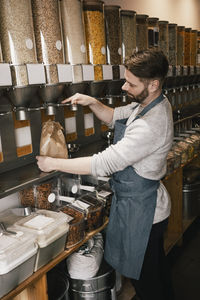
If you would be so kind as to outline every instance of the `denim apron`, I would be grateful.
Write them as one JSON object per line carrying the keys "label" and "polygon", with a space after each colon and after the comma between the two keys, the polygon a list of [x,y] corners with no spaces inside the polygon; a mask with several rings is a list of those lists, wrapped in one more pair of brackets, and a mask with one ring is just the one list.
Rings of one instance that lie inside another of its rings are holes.
{"label": "denim apron", "polygon": [[[110,181],[111,186],[114,194],[113,195],[109,219],[109,223],[106,230],[106,235],[105,252],[104,256],[106,261],[121,274],[130,278],[139,279],[144,257],[148,242],[149,237],[153,222],[157,198],[157,190],[159,186],[159,180],[152,180],[144,178],[137,174],[132,166],[128,166],[124,170],[114,173]],[[116,120],[114,135],[114,144],[121,140],[124,136],[127,119]],[[144,108],[140,114],[135,117],[134,121],[144,115],[152,108],[164,99],[162,93],[161,95]]]}

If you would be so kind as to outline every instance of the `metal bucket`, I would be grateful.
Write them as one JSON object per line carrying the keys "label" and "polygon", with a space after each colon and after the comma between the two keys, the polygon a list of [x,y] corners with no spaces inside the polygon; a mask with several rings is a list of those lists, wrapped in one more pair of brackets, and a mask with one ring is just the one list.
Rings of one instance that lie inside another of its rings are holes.
{"label": "metal bucket", "polygon": [[195,217],[199,215],[200,213],[200,182],[199,180],[195,182],[190,184],[184,184],[183,187],[183,219],[190,219]]}
{"label": "metal bucket", "polygon": [[108,265],[105,261],[103,261],[97,274],[95,277],[85,280],[69,278],[69,282],[70,284],[69,290],[70,300],[115,300],[116,298],[115,283],[116,279],[116,275],[115,270]]}
{"label": "metal bucket", "polygon": [[48,295],[48,299],[51,300],[70,300],[69,295],[68,297],[69,282],[65,275],[56,268],[54,268],[47,273],[47,277]]}

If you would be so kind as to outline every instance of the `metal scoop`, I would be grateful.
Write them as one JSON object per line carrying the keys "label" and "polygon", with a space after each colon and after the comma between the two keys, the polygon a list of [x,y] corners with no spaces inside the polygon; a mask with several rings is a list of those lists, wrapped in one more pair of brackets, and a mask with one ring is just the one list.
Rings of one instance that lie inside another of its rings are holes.
{"label": "metal scoop", "polygon": [[14,235],[18,234],[16,232],[9,230],[7,230],[3,222],[0,222],[0,233],[5,234],[9,234],[10,236],[10,234]]}

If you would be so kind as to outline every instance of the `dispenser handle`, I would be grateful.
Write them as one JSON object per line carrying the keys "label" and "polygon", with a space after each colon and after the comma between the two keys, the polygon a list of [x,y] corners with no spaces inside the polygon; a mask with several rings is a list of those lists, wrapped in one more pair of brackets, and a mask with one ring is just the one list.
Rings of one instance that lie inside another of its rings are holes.
{"label": "dispenser handle", "polygon": [[93,186],[81,185],[80,183],[80,187],[79,185],[80,189],[88,191],[93,192],[95,191],[95,187]]}

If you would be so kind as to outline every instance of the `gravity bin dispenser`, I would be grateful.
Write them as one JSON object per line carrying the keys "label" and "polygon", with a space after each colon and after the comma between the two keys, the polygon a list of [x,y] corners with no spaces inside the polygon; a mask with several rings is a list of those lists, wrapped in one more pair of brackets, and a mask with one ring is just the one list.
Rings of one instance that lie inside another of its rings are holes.
{"label": "gravity bin dispenser", "polygon": [[[37,93],[41,83],[44,83],[43,66],[38,64],[31,64],[29,69],[28,65],[18,66],[21,70],[19,77],[12,71],[13,65],[1,63],[0,66],[6,70],[8,76],[4,76],[4,81],[1,85],[1,96],[0,94],[1,103],[0,108],[1,112],[0,116],[1,130],[0,134],[1,136],[1,146],[2,158],[0,166],[1,166],[0,173],[32,162],[35,160],[35,155],[39,152],[39,147],[41,127],[41,102]],[[27,78],[27,85],[22,85],[18,84],[17,79],[21,76]],[[37,77],[37,81],[33,80]],[[27,141],[29,145],[25,145]]]}

